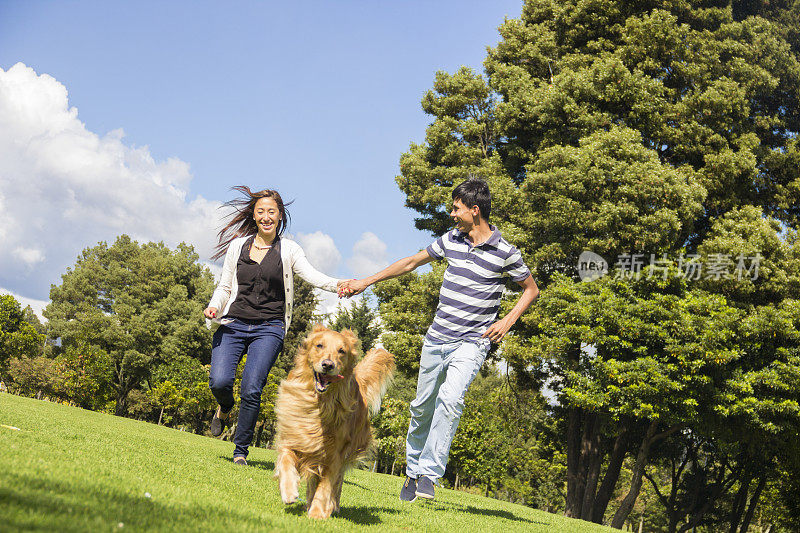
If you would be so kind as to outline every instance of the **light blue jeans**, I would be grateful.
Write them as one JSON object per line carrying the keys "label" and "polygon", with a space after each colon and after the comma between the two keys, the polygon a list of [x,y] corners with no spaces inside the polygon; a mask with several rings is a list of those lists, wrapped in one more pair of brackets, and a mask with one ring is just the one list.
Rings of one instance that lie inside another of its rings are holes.
{"label": "light blue jeans", "polygon": [[407,475],[412,478],[426,476],[434,482],[443,476],[447,465],[450,447],[458,426],[464,405],[464,399],[469,386],[476,376],[489,350],[490,341],[486,339],[439,344],[432,344],[426,339],[422,349],[416,396],[410,406],[411,419],[406,442]]}

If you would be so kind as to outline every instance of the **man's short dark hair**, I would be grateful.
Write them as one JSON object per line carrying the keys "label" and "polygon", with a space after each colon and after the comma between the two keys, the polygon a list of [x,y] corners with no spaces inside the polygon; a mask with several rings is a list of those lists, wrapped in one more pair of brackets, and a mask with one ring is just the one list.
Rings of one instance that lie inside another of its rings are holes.
{"label": "man's short dark hair", "polygon": [[491,194],[488,185],[484,180],[477,178],[470,178],[459,184],[452,192],[452,200],[460,200],[463,204],[469,208],[476,205],[479,207],[481,217],[488,222],[491,210]]}

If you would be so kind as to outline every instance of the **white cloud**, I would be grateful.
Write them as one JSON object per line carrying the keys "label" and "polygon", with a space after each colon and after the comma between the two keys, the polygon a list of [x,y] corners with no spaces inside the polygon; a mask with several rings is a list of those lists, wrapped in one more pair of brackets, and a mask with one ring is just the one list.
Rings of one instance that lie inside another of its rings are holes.
{"label": "white cloud", "polygon": [[49,300],[38,300],[24,297],[6,289],[0,287],[0,295],[11,295],[18,301],[23,309],[29,305],[30,305],[34,312],[40,320],[45,321],[42,312],[49,303]]}
{"label": "white cloud", "polygon": [[318,270],[329,275],[336,270],[341,260],[341,255],[336,246],[332,238],[328,235],[317,230],[316,232],[308,234],[298,233],[296,238],[300,243],[310,263]]}
{"label": "white cloud", "polygon": [[368,276],[377,272],[388,266],[387,251],[387,246],[376,234],[369,232],[364,232],[353,247],[353,256],[347,260],[347,264],[353,274],[357,278],[362,278]]}
{"label": "white cloud", "polygon": [[13,250],[12,255],[27,265],[32,265],[41,262],[45,259],[45,255],[40,249],[34,248],[23,247],[19,246]]}
{"label": "white cloud", "polygon": [[335,313],[339,305],[341,305],[347,308],[351,307],[354,302],[354,298],[345,298],[339,299],[337,294],[321,290],[315,291],[318,299],[318,304],[315,310],[315,314],[321,314],[330,315],[331,313]]}
{"label": "white cloud", "polygon": [[124,143],[124,133],[120,128],[102,136],[88,130],[78,117],[78,109],[69,106],[67,88],[48,74],[40,74],[19,62],[7,71],[0,71],[0,283],[18,293],[42,297],[82,250],[125,233],[140,241],[163,241],[171,247],[182,241],[193,245],[203,260],[211,256],[220,219],[219,204],[201,197],[188,198],[188,187],[192,177],[188,163],[175,158],[156,162],[147,147],[136,147]]}

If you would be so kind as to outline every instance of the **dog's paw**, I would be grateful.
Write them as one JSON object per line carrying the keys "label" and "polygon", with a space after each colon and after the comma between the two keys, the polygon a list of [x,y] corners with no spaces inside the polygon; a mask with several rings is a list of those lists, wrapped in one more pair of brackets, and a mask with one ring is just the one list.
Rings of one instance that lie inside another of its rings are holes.
{"label": "dog's paw", "polygon": [[292,492],[290,491],[281,491],[281,497],[284,504],[287,505],[292,504],[298,501],[299,496],[299,492],[296,490]]}
{"label": "dog's paw", "polygon": [[309,518],[316,519],[325,519],[329,517],[331,513],[326,511],[322,506],[314,506],[312,505],[308,512]]}

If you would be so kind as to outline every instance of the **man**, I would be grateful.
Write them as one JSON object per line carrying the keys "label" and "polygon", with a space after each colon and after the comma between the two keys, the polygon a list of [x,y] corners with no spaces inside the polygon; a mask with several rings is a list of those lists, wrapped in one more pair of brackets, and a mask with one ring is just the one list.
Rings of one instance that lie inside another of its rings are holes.
{"label": "man", "polygon": [[[466,391],[478,372],[490,348],[490,342],[499,342],[538,295],[538,288],[518,250],[503,239],[499,231],[489,223],[492,196],[484,180],[470,179],[454,188],[451,216],[456,227],[416,254],[400,260],[381,271],[364,279],[347,282],[343,287],[345,293],[358,294],[376,282],[402,275],[433,260],[445,259],[447,263],[435,317],[427,332],[421,354],[416,397],[410,406],[411,419],[406,442],[407,460],[406,479],[400,494],[401,501],[413,501],[417,497],[434,499],[434,486],[444,474],[452,441],[462,413]],[[504,285],[503,276],[508,276],[522,287],[523,293],[513,308],[503,319],[496,321]]]}

